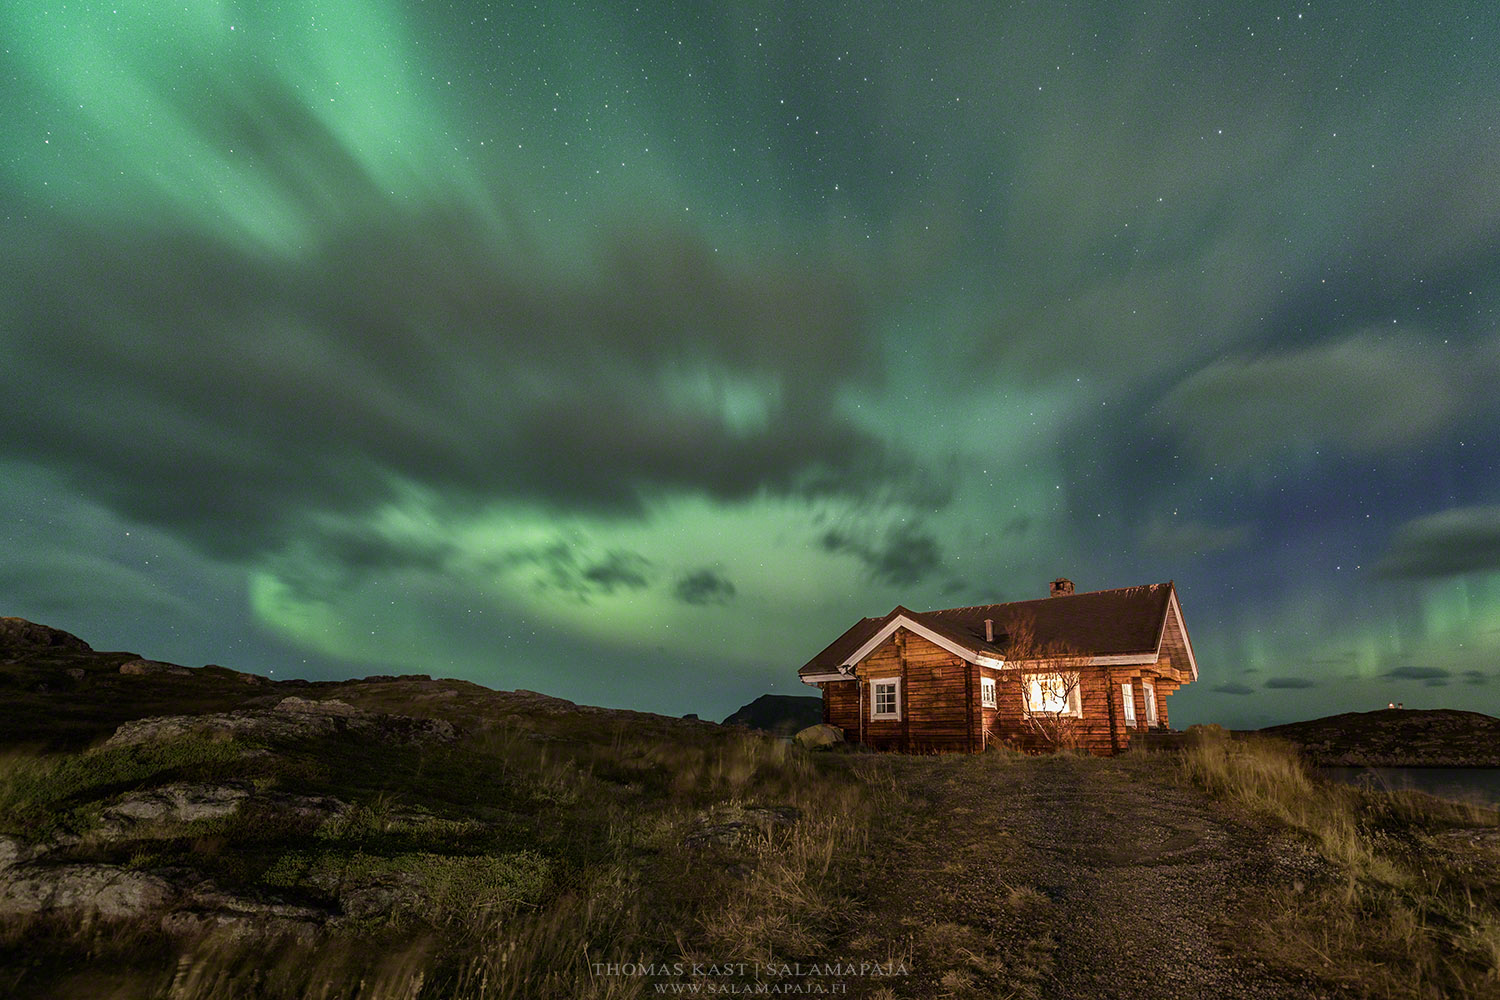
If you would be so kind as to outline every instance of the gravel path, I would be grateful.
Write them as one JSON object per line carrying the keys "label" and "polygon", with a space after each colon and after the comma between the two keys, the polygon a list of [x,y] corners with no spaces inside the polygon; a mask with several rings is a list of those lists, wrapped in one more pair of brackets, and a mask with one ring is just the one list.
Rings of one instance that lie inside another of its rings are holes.
{"label": "gravel path", "polygon": [[1007,997],[1168,1000],[1251,998],[1306,1000],[1330,995],[1315,986],[1291,981],[1229,952],[1237,904],[1264,888],[1284,887],[1320,869],[1318,860],[1289,840],[1257,827],[1227,820],[1200,793],[1173,780],[1170,763],[1159,758],[1094,759],[1061,756],[1035,759],[909,758],[891,762],[912,795],[911,815],[892,818],[871,836],[869,873],[861,887],[846,942],[857,953],[885,951],[908,962],[907,977],[851,984],[850,994],[880,997]]}

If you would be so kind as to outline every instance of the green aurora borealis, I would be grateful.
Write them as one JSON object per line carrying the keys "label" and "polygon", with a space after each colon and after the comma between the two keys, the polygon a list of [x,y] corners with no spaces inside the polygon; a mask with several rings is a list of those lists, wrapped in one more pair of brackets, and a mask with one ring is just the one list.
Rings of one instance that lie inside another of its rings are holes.
{"label": "green aurora borealis", "polygon": [[861,615],[1042,596],[1060,573],[1084,590],[1176,579],[1204,678],[1173,698],[1173,723],[1261,724],[1401,701],[1500,712],[1500,11],[1492,2],[1389,8],[1350,3],[553,5],[254,3],[21,3],[0,14],[0,611],[67,628],[100,647],[310,678],[423,671],[606,704],[717,718],[764,691],[803,694],[794,670]]}

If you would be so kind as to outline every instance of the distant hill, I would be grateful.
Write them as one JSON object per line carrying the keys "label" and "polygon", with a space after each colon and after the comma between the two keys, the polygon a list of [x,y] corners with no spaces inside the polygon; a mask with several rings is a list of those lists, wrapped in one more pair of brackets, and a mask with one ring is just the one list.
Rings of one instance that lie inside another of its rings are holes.
{"label": "distant hill", "polygon": [[0,655],[10,655],[30,653],[40,649],[61,649],[88,652],[92,651],[90,645],[70,633],[16,617],[0,617]]}
{"label": "distant hill", "polygon": [[1294,743],[1312,763],[1323,766],[1500,766],[1500,719],[1479,713],[1449,709],[1435,710],[1386,709],[1361,713],[1355,712],[1265,728],[1260,732]]}
{"label": "distant hill", "polygon": [[788,736],[822,721],[822,698],[811,696],[796,696],[767,694],[742,707],[725,719],[723,725],[741,725],[782,735]]}
{"label": "distant hill", "polygon": [[76,750],[111,735],[122,724],[146,717],[251,711],[270,708],[286,697],[341,699],[369,709],[418,716],[439,715],[461,726],[490,724],[497,717],[518,717],[533,726],[538,719],[587,718],[596,726],[605,718],[633,727],[632,732],[682,735],[718,729],[713,723],[574,703],[535,692],[492,690],[464,680],[433,679],[426,675],[378,676],[342,681],[278,680],[217,665],[193,667],[146,659],[136,652],[96,650],[76,635],[19,618],[0,616],[0,752],[20,746],[54,751]]}

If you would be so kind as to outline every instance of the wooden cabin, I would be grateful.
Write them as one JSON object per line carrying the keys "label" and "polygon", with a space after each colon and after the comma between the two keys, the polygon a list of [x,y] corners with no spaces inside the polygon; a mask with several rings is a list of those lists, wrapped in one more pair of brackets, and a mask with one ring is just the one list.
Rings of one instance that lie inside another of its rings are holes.
{"label": "wooden cabin", "polygon": [[1180,686],[1197,679],[1197,666],[1173,582],[1075,594],[1072,582],[1061,578],[1051,584],[1051,596],[1037,600],[920,612],[898,606],[882,617],[861,619],[799,670],[801,681],[821,688],[824,722],[842,728],[847,740],[876,749],[915,752],[979,752],[996,742],[1029,752],[1076,746],[1104,756],[1119,753],[1129,748],[1132,736],[1168,726],[1167,698]]}

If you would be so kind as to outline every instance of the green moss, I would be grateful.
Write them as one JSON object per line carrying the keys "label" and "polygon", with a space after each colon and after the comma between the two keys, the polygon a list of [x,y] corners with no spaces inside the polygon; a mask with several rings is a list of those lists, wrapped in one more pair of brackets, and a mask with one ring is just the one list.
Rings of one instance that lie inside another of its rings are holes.
{"label": "green moss", "polygon": [[484,833],[484,825],[472,819],[456,820],[442,818],[420,809],[397,811],[387,799],[382,798],[373,803],[356,805],[344,813],[325,820],[313,834],[320,840],[364,841],[382,837],[435,842],[455,843]]}
{"label": "green moss", "polygon": [[39,755],[16,753],[0,759],[0,831],[36,836],[87,823],[88,817],[78,811],[89,803],[153,780],[158,783],[170,780],[209,780],[235,774],[246,747],[237,741],[190,735],[173,739],[119,747],[103,747],[74,754]]}

